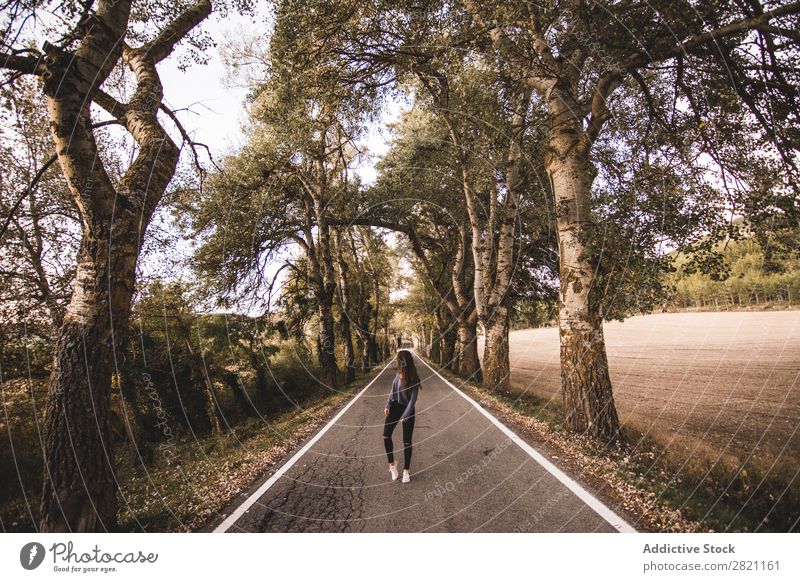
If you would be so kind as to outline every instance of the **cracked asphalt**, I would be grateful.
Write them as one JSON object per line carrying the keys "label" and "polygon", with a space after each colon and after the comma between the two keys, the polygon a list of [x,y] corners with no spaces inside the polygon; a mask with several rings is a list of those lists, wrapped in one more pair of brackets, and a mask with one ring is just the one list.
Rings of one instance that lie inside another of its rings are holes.
{"label": "cracked asphalt", "polygon": [[[391,480],[382,440],[383,410],[395,371],[391,364],[319,440],[284,474],[227,531],[231,532],[611,532],[617,530],[516,444],[477,409],[430,370],[424,362],[416,359],[423,387],[417,402],[410,484]],[[401,427],[394,432],[395,458],[402,468]]]}

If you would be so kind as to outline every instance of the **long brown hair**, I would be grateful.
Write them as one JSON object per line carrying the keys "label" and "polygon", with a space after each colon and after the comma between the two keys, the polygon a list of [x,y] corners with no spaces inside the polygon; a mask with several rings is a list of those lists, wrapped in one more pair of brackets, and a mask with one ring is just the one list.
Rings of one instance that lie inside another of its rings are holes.
{"label": "long brown hair", "polygon": [[397,354],[397,371],[407,390],[416,385],[421,389],[422,388],[419,376],[418,375],[411,352],[407,350],[400,350]]}

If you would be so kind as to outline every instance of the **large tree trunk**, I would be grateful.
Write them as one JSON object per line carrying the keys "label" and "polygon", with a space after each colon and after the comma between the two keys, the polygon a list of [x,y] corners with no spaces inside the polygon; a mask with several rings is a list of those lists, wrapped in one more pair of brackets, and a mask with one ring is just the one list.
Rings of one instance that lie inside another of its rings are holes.
{"label": "large tree trunk", "polygon": [[[530,89],[523,89],[517,97],[511,121],[511,138],[508,150],[505,176],[506,194],[500,215],[501,221],[496,243],[497,253],[489,252],[484,258],[486,272],[494,275],[488,278],[485,293],[486,304],[483,310],[478,309],[478,313],[483,315],[482,322],[486,333],[483,364],[484,387],[490,390],[508,391],[510,387],[509,335],[509,296],[514,270],[516,225],[519,218],[519,202],[524,184],[522,169],[523,156],[522,141],[526,126],[526,114],[530,98]],[[494,221],[489,215],[489,241],[494,241]]]}
{"label": "large tree trunk", "polygon": [[[208,422],[214,433],[221,433],[226,422],[219,403],[217,393],[208,371],[206,362],[201,353],[196,352],[191,341],[187,335],[185,343],[193,362],[192,375],[194,377],[199,369],[201,378],[200,379],[204,387],[203,395],[204,393],[205,412]],[[187,334],[191,332],[187,330]]]}
{"label": "large tree trunk", "polygon": [[584,255],[585,248],[580,238],[591,227],[590,200],[594,169],[578,143],[581,135],[578,129],[566,127],[554,132],[550,140],[550,150],[546,160],[546,168],[552,184],[557,212],[557,230],[560,260],[560,293],[559,322],[563,400],[567,427],[572,431],[608,439],[618,437],[619,421],[614,403],[603,334],[602,318],[590,301],[594,268]]}
{"label": "large tree trunk", "polygon": [[114,343],[124,331],[124,323],[114,330],[116,337],[112,338],[111,308],[121,322],[126,322],[130,308],[131,290],[126,283],[134,276],[136,252],[121,253],[119,247],[111,258],[108,229],[96,226],[85,235],[72,298],[57,338],[54,366],[50,382],[45,420],[44,439],[46,477],[43,491],[39,529],[44,532],[91,531],[112,531],[116,528],[117,494],[110,424],[110,392],[112,371],[114,367]]}
{"label": "large tree trunk", "polygon": [[362,339],[363,346],[362,357],[362,367],[367,370],[374,366],[378,361],[378,351],[376,335],[372,328],[372,311],[371,302],[367,300],[360,315],[359,334]]}
{"label": "large tree trunk", "polygon": [[485,328],[484,355],[482,365],[484,387],[491,390],[508,391],[510,387],[509,334],[508,309],[504,306],[498,306],[488,319]]}
{"label": "large tree trunk", "polygon": [[431,342],[437,346],[437,358],[433,358],[436,363],[457,373],[457,363],[454,358],[456,349],[457,335],[449,317],[449,313],[440,307],[435,315],[436,321],[436,329],[433,333],[434,340]]}
{"label": "large tree trunk", "polygon": [[356,357],[348,318],[344,314],[341,325],[344,347],[345,371],[345,383],[348,384],[356,380]]}
{"label": "large tree trunk", "polygon": [[355,324],[356,340],[356,346],[358,361],[362,372],[368,370],[370,366],[369,357],[369,309],[368,302],[365,297],[365,291],[363,283],[362,268],[358,256],[355,240],[352,229],[348,229],[347,233],[349,246],[356,270],[360,274],[357,278],[357,299],[351,320]]}
{"label": "large tree trunk", "polygon": [[315,162],[317,168],[319,183],[313,197],[314,211],[317,226],[318,242],[317,246],[321,285],[319,301],[320,331],[319,337],[320,347],[319,359],[322,367],[323,380],[328,387],[335,390],[339,386],[338,368],[335,356],[335,330],[333,312],[333,302],[336,285],[331,249],[330,232],[324,204],[326,184],[324,163],[322,158],[318,158]]}
{"label": "large tree trunk", "polygon": [[364,334],[359,330],[356,334],[355,347],[357,354],[358,364],[362,372],[368,370],[368,358],[366,346],[366,342],[364,338]]}
{"label": "large tree trunk", "polygon": [[[117,498],[110,421],[110,398],[115,346],[124,345],[138,251],[136,228],[130,229],[128,208],[124,209],[118,220],[112,221],[115,199],[113,187],[99,160],[92,130],[87,97],[92,87],[84,80],[87,73],[104,79],[121,54],[119,46],[109,55],[97,55],[110,41],[104,28],[86,36],[76,52],[74,65],[63,56],[48,56],[44,87],[53,136],[61,167],[83,219],[83,232],[72,296],[57,336],[45,415],[44,442],[45,471],[38,530],[45,532],[87,531],[111,531],[116,528]],[[117,16],[105,2],[100,8],[104,26],[120,37],[126,26],[130,3],[123,3]],[[98,68],[91,59],[101,56],[111,61],[104,69]],[[115,315],[112,329],[111,312]]]}
{"label": "large tree trunk", "polygon": [[340,326],[342,338],[344,346],[345,374],[345,383],[349,384],[354,381],[356,377],[355,354],[349,317],[346,306],[342,311]]}
{"label": "large tree trunk", "polygon": [[[101,1],[74,54],[46,43],[42,77],[58,160],[83,222],[81,249],[71,301],[58,334],[46,410],[44,442],[45,470],[39,525],[41,532],[86,531],[107,531],[115,529],[117,508],[113,450],[110,439],[110,399],[112,372],[119,358],[115,350],[125,343],[138,258],[146,228],[174,172],[180,152],[158,122],[157,113],[164,94],[155,65],[168,56],[177,42],[211,12],[211,3],[202,0],[184,12],[144,49],[132,49],[123,43],[130,10],[130,0]],[[112,184],[99,156],[91,127],[90,104],[95,101],[123,125],[140,147],[137,155],[117,185]],[[97,89],[119,60],[120,52],[137,79],[137,87],[126,106]]]}
{"label": "large tree trunk", "polygon": [[382,347],[382,340],[380,336],[381,329],[380,322],[380,286],[377,272],[373,272],[373,290],[374,298],[372,315],[370,327],[370,332],[372,340],[372,347],[374,350],[374,354],[371,353],[372,364],[375,365],[383,360],[384,355]]}
{"label": "large tree trunk", "polygon": [[271,394],[266,372],[263,365],[259,359],[259,354],[254,348],[252,342],[248,348],[248,354],[251,366],[255,373],[255,386],[256,392],[265,405],[270,401]]}
{"label": "large tree trunk", "polygon": [[[333,313],[333,296],[335,285],[332,278],[332,273],[329,269],[330,253],[325,251],[324,247],[328,242],[328,228],[324,217],[321,203],[316,197],[311,204],[306,200],[306,217],[305,238],[309,263],[308,276],[314,290],[317,302],[318,328],[316,347],[318,363],[320,368],[320,376],[319,381],[329,388],[334,389],[338,388],[338,370],[335,357],[335,335]],[[316,221],[319,243],[315,242],[313,232],[314,221]]]}
{"label": "large tree trunk", "polygon": [[371,367],[375,366],[380,360],[378,337],[376,332],[372,329],[371,324],[368,333],[368,349],[367,349],[369,365]]}
{"label": "large tree trunk", "polygon": [[[488,363],[496,368],[490,374],[482,373],[477,357],[477,348],[467,344],[466,331],[459,329],[459,368],[461,375],[478,380],[483,376],[484,387],[492,390],[508,388],[508,373],[507,316],[506,299],[513,272],[515,228],[519,210],[519,198],[523,185],[521,170],[522,159],[522,141],[526,126],[525,122],[531,89],[523,87],[514,98],[511,122],[511,138],[507,157],[505,202],[500,210],[496,194],[490,194],[487,219],[482,219],[480,201],[474,189],[469,148],[464,147],[463,131],[449,113],[446,90],[436,91],[425,82],[435,100],[439,99],[440,111],[449,131],[451,142],[457,153],[457,159],[470,230],[469,237],[473,268],[472,279],[472,297],[477,318],[487,330],[486,344],[488,360],[484,360],[484,366]],[[460,282],[465,274],[453,271],[453,287],[463,315],[463,309],[469,302]],[[460,247],[454,264],[463,266],[466,233],[462,225]],[[501,218],[500,231],[496,233],[497,220]],[[492,345],[495,340],[502,341],[500,345]]]}
{"label": "large tree trunk", "polygon": [[458,337],[456,331],[451,329],[444,334],[442,343],[441,354],[441,364],[449,369],[454,373],[458,373],[458,358],[457,349]]}
{"label": "large tree trunk", "polygon": [[130,334],[128,334],[126,345],[121,347],[123,361],[118,378],[124,411],[127,432],[132,445],[138,456],[147,463],[153,462],[152,448],[143,427],[143,419],[141,414],[138,384],[134,378],[133,371],[127,361],[130,353],[128,349]]}
{"label": "large tree trunk", "polygon": [[561,359],[563,399],[566,417],[566,426],[574,432],[585,433],[606,439],[616,439],[619,435],[619,420],[615,406],[609,373],[603,333],[602,319],[599,314],[591,312],[586,325],[574,323],[567,328],[561,325]]}
{"label": "large tree trunk", "polygon": [[478,355],[477,344],[477,323],[473,321],[461,321],[458,325],[458,339],[456,347],[457,373],[463,378],[477,382],[482,382],[482,373]]}
{"label": "large tree trunk", "polygon": [[318,355],[318,359],[321,369],[323,383],[328,387],[332,389],[336,389],[338,385],[338,369],[335,357],[335,338],[334,323],[331,298],[323,295],[320,299],[319,304]]}
{"label": "large tree trunk", "polygon": [[[373,367],[380,362],[381,358],[380,351],[380,344],[379,331],[380,333],[379,318],[380,309],[379,300],[379,286],[373,282],[373,301],[366,300],[364,317],[361,326],[365,336],[366,342],[366,354],[369,367]],[[373,272],[371,277],[378,277]]]}
{"label": "large tree trunk", "polygon": [[441,357],[443,339],[439,332],[439,322],[436,316],[434,325],[431,327],[428,341],[428,357],[437,364],[441,364]]}

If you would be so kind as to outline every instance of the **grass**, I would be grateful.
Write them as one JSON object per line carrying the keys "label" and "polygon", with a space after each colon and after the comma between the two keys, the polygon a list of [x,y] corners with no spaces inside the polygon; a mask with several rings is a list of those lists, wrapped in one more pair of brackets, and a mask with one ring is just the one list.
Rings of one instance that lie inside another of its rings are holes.
{"label": "grass", "polygon": [[[635,421],[630,421],[623,426],[629,448],[638,464],[637,473],[643,475],[642,482],[672,506],[681,508],[687,516],[706,525],[712,531],[743,531],[788,532],[797,527],[797,520],[800,513],[800,497],[796,480],[799,468],[797,458],[792,455],[778,455],[765,451],[761,454],[743,458],[711,446],[693,437],[659,431]],[[662,478],[653,480],[646,477],[655,472]]]}
{"label": "grass", "polygon": [[659,515],[647,517],[652,529],[674,531],[684,528],[701,531],[764,532],[787,532],[796,530],[800,507],[800,497],[797,484],[798,463],[793,451],[788,455],[763,454],[744,460],[691,438],[654,431],[644,423],[633,420],[622,424],[623,442],[608,446],[598,441],[570,433],[562,427],[563,407],[560,401],[542,398],[527,392],[489,392],[477,383],[463,380],[447,370],[439,371],[452,382],[480,397],[484,402],[533,420],[545,427],[536,432],[552,444],[582,457],[591,474],[621,485],[615,488],[624,496],[638,496],[636,505],[648,512],[656,511]]}

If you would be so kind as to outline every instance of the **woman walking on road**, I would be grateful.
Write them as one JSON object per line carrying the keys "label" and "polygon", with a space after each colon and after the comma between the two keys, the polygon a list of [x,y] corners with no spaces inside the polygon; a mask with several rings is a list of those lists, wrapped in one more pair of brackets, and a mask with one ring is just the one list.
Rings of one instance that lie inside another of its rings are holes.
{"label": "woman walking on road", "polygon": [[409,471],[412,452],[412,439],[415,417],[415,405],[421,385],[411,352],[407,350],[400,350],[397,354],[396,366],[397,373],[392,383],[391,391],[384,411],[385,417],[383,436],[386,451],[392,480],[396,480],[398,476],[396,464],[394,460],[392,434],[398,422],[402,424],[404,463],[402,483],[408,483],[410,479]]}

